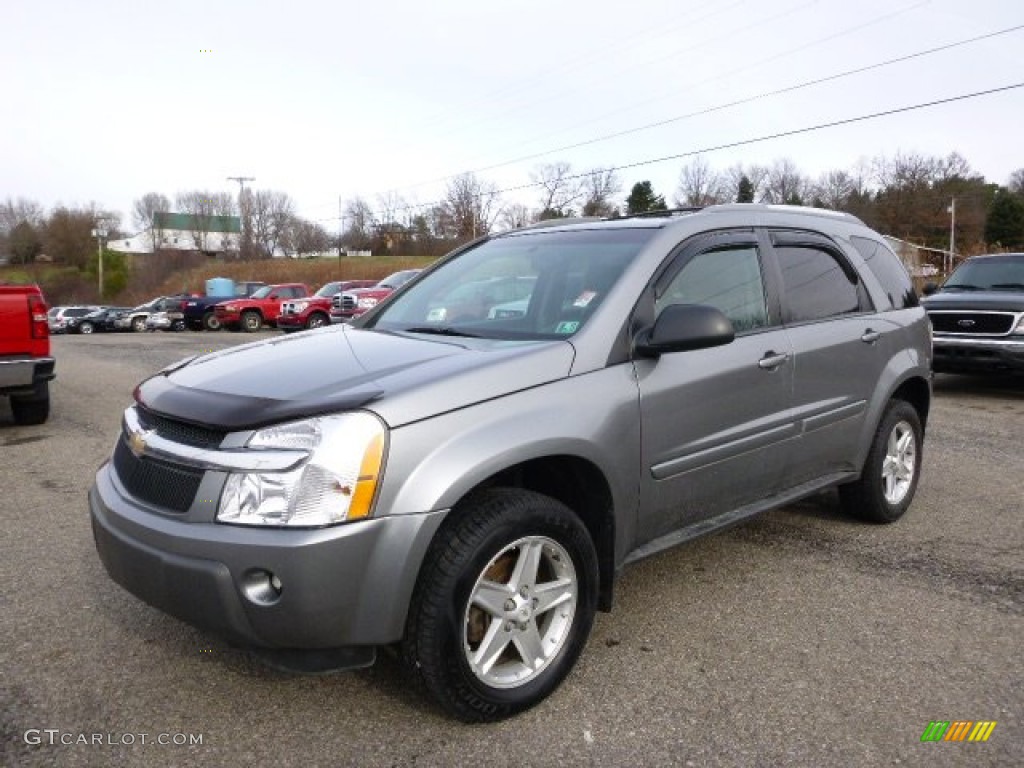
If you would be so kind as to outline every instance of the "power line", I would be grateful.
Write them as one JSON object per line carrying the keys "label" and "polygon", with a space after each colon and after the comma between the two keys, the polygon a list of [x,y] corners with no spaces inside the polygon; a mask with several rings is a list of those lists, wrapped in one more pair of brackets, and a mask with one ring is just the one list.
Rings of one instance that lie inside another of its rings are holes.
{"label": "power line", "polygon": [[[701,148],[670,155],[624,164],[603,169],[605,171],[620,171],[677,160],[727,149],[731,149],[828,129],[939,106],[1009,91],[1024,87],[1024,81],[1008,85],[866,114],[765,135]],[[543,186],[541,182],[531,182],[492,191],[478,197],[489,197]],[[395,211],[408,211],[433,207],[443,202],[437,200],[428,203],[414,204],[396,208]],[[573,180],[583,178],[590,174],[584,173],[567,175],[563,180]],[[327,217],[317,221],[334,221],[335,217]]]}

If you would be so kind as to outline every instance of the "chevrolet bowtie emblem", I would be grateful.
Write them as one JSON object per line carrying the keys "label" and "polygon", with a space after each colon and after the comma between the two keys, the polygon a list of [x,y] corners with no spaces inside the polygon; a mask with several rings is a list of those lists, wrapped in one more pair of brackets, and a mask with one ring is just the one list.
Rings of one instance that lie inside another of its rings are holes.
{"label": "chevrolet bowtie emblem", "polygon": [[153,430],[140,430],[130,432],[128,439],[128,445],[133,454],[137,457],[141,457],[145,453],[146,447],[146,440],[153,432]]}

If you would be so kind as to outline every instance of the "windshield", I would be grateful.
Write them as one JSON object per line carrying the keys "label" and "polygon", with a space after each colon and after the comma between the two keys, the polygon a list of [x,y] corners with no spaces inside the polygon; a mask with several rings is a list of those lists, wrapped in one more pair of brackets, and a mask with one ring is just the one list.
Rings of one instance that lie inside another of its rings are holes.
{"label": "windshield", "polygon": [[981,257],[965,261],[942,286],[942,290],[1024,290],[1024,254],[1013,257]]}
{"label": "windshield", "polygon": [[314,294],[316,297],[331,297],[335,294],[340,292],[341,288],[341,282],[332,282],[325,285]]}
{"label": "windshield", "polygon": [[654,233],[649,229],[551,231],[529,232],[490,240],[441,265],[403,293],[393,298],[379,314],[369,320],[366,326],[385,330],[507,339],[538,339],[567,338],[584,326],[641,247]]}
{"label": "windshield", "polygon": [[273,286],[264,286],[253,293],[249,298],[256,299],[264,299],[270,292]]}
{"label": "windshield", "polygon": [[395,289],[403,285],[417,275],[420,270],[407,270],[392,274],[377,283],[377,287],[385,287]]}

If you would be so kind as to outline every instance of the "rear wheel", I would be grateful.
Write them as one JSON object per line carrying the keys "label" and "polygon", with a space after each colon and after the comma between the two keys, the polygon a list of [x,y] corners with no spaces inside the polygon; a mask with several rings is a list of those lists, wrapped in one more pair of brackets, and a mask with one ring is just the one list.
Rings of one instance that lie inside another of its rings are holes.
{"label": "rear wheel", "polygon": [[242,313],[240,320],[240,324],[243,330],[247,332],[254,332],[259,330],[262,326],[262,320],[259,313],[250,310]]}
{"label": "rear wheel", "polygon": [[13,418],[16,424],[25,426],[42,424],[47,420],[50,407],[50,400],[48,388],[48,382],[44,381],[36,384],[33,394],[25,395],[11,396],[10,401]]}
{"label": "rear wheel", "polygon": [[839,487],[841,504],[847,513],[868,521],[880,523],[891,523],[903,516],[913,499],[921,472],[923,431],[918,411],[904,400],[893,400],[888,405],[876,431],[860,480]]}
{"label": "rear wheel", "polygon": [[171,330],[176,332],[180,332],[186,330],[186,322],[182,319],[177,319],[172,322],[171,326]]}
{"label": "rear wheel", "polygon": [[131,327],[132,331],[137,332],[142,332],[146,330],[146,318],[141,316],[132,319],[131,323]]}
{"label": "rear wheel", "polygon": [[507,717],[537,704],[555,690],[574,665],[585,644],[593,623],[598,591],[597,557],[588,532],[573,511],[550,497],[519,489],[492,489],[467,498],[432,541],[411,604],[403,650],[404,659],[437,701],[452,714],[466,721],[493,721]]}
{"label": "rear wheel", "polygon": [[202,327],[208,331],[215,331],[221,329],[221,324],[213,310],[204,314],[202,320]]}
{"label": "rear wheel", "polygon": [[91,322],[87,321],[83,321],[79,327],[79,332],[83,334],[90,334],[94,332],[94,328]]}

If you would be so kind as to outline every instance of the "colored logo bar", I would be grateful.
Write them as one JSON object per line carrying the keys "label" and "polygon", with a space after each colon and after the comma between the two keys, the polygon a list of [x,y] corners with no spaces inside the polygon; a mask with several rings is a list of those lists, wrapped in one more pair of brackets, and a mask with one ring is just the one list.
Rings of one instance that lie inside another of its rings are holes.
{"label": "colored logo bar", "polygon": [[930,721],[920,738],[921,742],[957,741],[983,742],[988,740],[996,725],[997,721]]}

